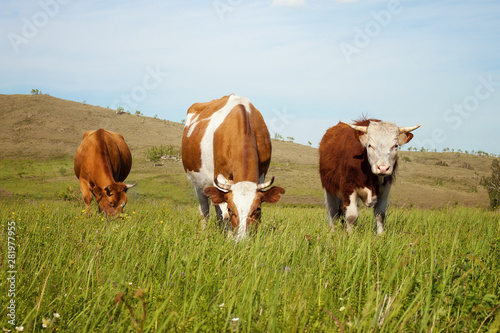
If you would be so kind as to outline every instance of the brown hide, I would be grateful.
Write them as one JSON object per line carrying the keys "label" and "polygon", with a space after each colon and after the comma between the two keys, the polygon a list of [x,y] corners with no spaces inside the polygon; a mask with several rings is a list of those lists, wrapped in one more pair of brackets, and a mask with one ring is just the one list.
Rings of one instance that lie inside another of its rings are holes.
{"label": "brown hide", "polygon": [[199,172],[201,165],[201,152],[200,143],[205,133],[205,129],[212,114],[221,109],[227,102],[229,95],[227,95],[219,99],[208,102],[198,103],[193,104],[188,110],[186,119],[189,115],[197,116],[200,121],[200,123],[196,125],[190,137],[188,139],[187,135],[189,128],[187,127],[184,128],[182,143],[182,160],[185,171],[192,171]]}
{"label": "brown hide", "polygon": [[[342,209],[349,205],[349,196],[358,188],[367,188],[372,191],[374,196],[378,196],[379,192],[379,178],[372,173],[365,148],[359,141],[359,133],[344,123],[340,122],[327,130],[320,143],[319,150],[320,161],[319,166],[321,181],[324,189],[333,195],[338,197],[343,200],[343,205]],[[355,124],[359,126],[368,126],[370,121],[380,121],[375,119],[357,121]],[[393,182],[394,175],[384,177],[384,182]],[[394,167],[394,171],[396,170],[397,162]]]}
{"label": "brown hide", "polygon": [[215,132],[214,137],[214,175],[222,174],[227,179],[236,183],[243,181],[248,181],[259,183],[260,176],[266,174],[270,163],[271,155],[271,143],[270,136],[263,118],[259,112],[250,103],[251,113],[246,112],[245,108],[241,104],[235,107]]}
{"label": "brown hide", "polygon": [[126,179],[131,169],[132,163],[132,157],[129,149],[122,135],[102,129],[95,131],[88,131],[84,134],[82,142],[79,147],[75,156],[74,170],[76,175],[79,180],[82,193],[89,214],[90,210],[90,205],[93,193],[98,203],[100,210],[104,211],[106,215],[118,214],[122,212],[123,208],[127,201],[126,190],[132,186],[121,183]]}
{"label": "brown hide", "polygon": [[[246,221],[246,225],[256,223],[260,220],[261,202],[275,203],[280,199],[279,195],[285,192],[283,188],[276,187],[266,190],[257,188],[264,178],[270,165],[271,153],[271,140],[267,127],[261,114],[247,99],[229,95],[210,102],[193,104],[188,110],[182,143],[182,160],[185,171],[196,189],[200,205],[200,212],[207,219],[209,210],[208,197],[212,197],[212,204],[219,205],[226,203],[233,230],[239,227],[239,222]],[[229,184],[225,190],[213,185],[215,177],[222,175]],[[202,147],[207,149],[203,156],[210,156],[213,150],[213,170],[210,161],[202,161]],[[232,198],[245,197],[242,193],[247,193],[250,198],[252,190],[253,200],[243,203]],[[245,186],[254,183],[254,188],[246,191]],[[223,212],[219,209],[218,218],[221,222]],[[242,216],[238,215],[243,206],[245,210]],[[246,211],[248,207],[248,216]]]}

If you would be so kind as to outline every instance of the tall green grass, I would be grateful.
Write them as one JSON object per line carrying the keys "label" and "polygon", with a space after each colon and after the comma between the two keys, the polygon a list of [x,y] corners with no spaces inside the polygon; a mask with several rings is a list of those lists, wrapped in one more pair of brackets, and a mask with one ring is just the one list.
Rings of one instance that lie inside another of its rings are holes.
{"label": "tall green grass", "polygon": [[24,328],[24,332],[52,331],[63,332],[197,332],[222,332],[229,331],[252,332],[488,332],[497,332],[500,327],[500,221],[499,214],[480,209],[452,208],[442,210],[392,209],[387,218],[387,233],[379,238],[372,233],[371,212],[363,210],[355,232],[350,236],[339,226],[331,233],[323,208],[265,206],[261,227],[246,240],[238,243],[217,229],[215,219],[202,231],[197,207],[193,205],[177,205],[161,201],[129,201],[123,219],[107,220],[96,214],[85,218],[82,206],[68,201],[0,201],[1,289],[0,327],[15,331],[8,322],[6,306],[10,299],[6,294],[7,262],[7,223],[16,220],[17,265],[16,302],[16,326]]}

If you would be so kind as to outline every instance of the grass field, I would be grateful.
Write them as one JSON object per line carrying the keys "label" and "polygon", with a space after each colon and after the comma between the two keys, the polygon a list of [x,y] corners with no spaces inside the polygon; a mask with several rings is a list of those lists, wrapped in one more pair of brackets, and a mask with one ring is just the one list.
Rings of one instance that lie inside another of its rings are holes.
{"label": "grass field", "polygon": [[[0,327],[14,331],[16,326],[24,328],[24,332],[52,331],[59,332],[193,332],[197,331],[292,332],[497,332],[500,326],[500,222],[498,214],[483,209],[454,207],[437,210],[404,209],[392,208],[387,219],[387,233],[381,237],[374,236],[371,230],[371,212],[363,210],[355,233],[349,237],[340,225],[331,234],[323,209],[266,205],[261,228],[244,242],[236,243],[215,228],[215,220],[206,231],[200,229],[197,207],[192,204],[176,204],[158,200],[136,200],[130,202],[122,219],[106,220],[101,216],[85,217],[81,203],[58,200],[0,200],[1,290],[9,290],[8,244],[9,228],[15,226],[11,241],[15,244],[15,297],[2,293]],[[9,323],[7,304],[15,298],[15,327]]]}
{"label": "grass field", "polygon": [[[489,211],[487,191],[479,185],[481,177],[490,175],[491,157],[455,153],[401,152],[397,181],[391,192],[386,234],[376,238],[371,229],[371,211],[362,208],[356,232],[349,237],[340,225],[332,234],[327,221],[319,178],[317,148],[273,140],[273,158],[268,174],[276,176],[275,184],[287,189],[279,204],[264,206],[261,228],[240,244],[217,230],[213,219],[206,230],[201,230],[196,198],[179,161],[166,160],[156,166],[144,159],[149,148],[162,145],[179,148],[183,125],[163,120],[117,113],[113,110],[46,96],[0,95],[0,291],[0,329],[29,332],[398,332],[500,332],[500,213]],[[139,182],[128,194],[129,201],[123,218],[108,220],[97,214],[93,203],[93,216],[86,218],[73,167],[74,154],[86,129],[106,128],[123,134],[132,152],[134,163],[127,182]]]}

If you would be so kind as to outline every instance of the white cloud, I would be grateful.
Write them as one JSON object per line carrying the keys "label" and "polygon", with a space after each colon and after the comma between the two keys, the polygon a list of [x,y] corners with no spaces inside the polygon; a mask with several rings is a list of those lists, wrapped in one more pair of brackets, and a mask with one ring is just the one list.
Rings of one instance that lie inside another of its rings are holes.
{"label": "white cloud", "polygon": [[306,0],[273,0],[272,5],[273,6],[280,6],[297,7],[301,7],[305,5],[306,4]]}

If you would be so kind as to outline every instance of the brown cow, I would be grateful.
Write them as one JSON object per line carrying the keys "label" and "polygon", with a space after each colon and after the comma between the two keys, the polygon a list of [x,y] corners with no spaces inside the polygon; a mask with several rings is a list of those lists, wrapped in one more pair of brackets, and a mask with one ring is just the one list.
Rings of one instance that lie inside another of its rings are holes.
{"label": "brown cow", "polygon": [[262,202],[274,203],[280,200],[280,195],[286,191],[280,187],[273,187],[266,190],[272,184],[274,177],[268,182],[264,183],[265,177],[271,160],[271,139],[262,115],[247,99],[232,94],[210,102],[193,104],[188,110],[182,143],[182,161],[187,176],[194,186],[198,197],[200,212],[206,221],[209,211],[208,196],[216,207],[217,217],[221,224],[224,218],[229,217],[233,230],[237,230],[236,241],[245,238],[248,224],[257,224],[260,220]]}
{"label": "brown cow", "polygon": [[99,212],[103,211],[108,216],[122,213],[123,209],[127,202],[127,198],[126,191],[137,184],[129,185],[122,183],[126,178],[131,170],[132,162],[132,157],[129,149],[122,135],[102,129],[95,131],[88,131],[84,134],[83,139],[76,153],[74,167],[75,173],[80,183],[80,187],[86,207],[86,213],[90,214],[90,206],[93,194],[99,206]]}
{"label": "brown cow", "polygon": [[400,146],[410,141],[414,135],[410,132],[421,126],[411,127],[397,127],[395,124],[374,119],[361,119],[353,125],[340,122],[335,126],[328,129],[321,141],[319,148],[320,161],[319,166],[320,175],[325,196],[325,203],[330,222],[333,229],[335,219],[345,214],[346,224],[348,232],[352,231],[358,217],[357,203],[360,198],[367,207],[374,207],[377,234],[383,233],[385,213],[387,205],[389,192],[394,179],[394,173],[397,167],[397,153]]}

